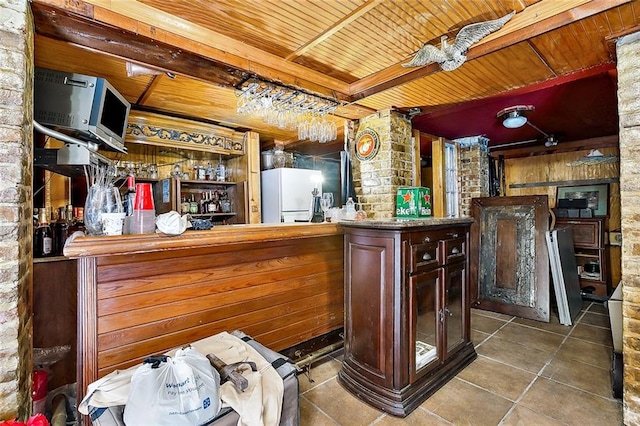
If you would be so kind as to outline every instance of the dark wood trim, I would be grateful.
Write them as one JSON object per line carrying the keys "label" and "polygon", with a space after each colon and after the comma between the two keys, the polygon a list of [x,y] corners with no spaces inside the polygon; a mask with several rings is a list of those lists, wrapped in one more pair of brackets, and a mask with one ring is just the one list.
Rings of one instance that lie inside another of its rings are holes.
{"label": "dark wood trim", "polygon": [[[467,55],[467,60],[472,60],[509,47],[572,23],[630,2],[630,0],[614,0],[605,2],[590,2],[539,21],[536,15],[540,9],[533,5],[520,12],[527,15],[531,23],[509,31],[507,26],[502,30],[504,34],[489,41],[479,43],[474,47],[470,49]],[[368,97],[399,85],[408,83],[440,71],[440,67],[436,63],[415,69],[403,67],[398,63],[376,73],[363,78],[352,84],[351,89],[353,101],[359,100]],[[543,2],[540,7],[544,7]]]}
{"label": "dark wood trim", "polygon": [[[96,258],[83,258],[78,260],[77,315],[77,339],[78,343],[77,352],[77,383],[89,384],[96,380],[98,369],[97,344],[97,322],[98,318],[97,305],[97,265]],[[78,386],[77,391],[77,397],[79,402],[84,396],[85,387]]]}
{"label": "dark wood trim", "polygon": [[583,151],[604,148],[619,148],[619,139],[618,135],[611,135],[596,138],[565,142],[560,141],[555,147],[547,147],[542,144],[524,147],[522,146],[509,149],[508,147],[498,150],[490,150],[490,154],[494,157],[502,156],[506,159],[519,158],[532,156],[556,154],[557,153]]}
{"label": "dark wood trim", "polygon": [[557,186],[567,186],[590,185],[596,185],[606,183],[619,183],[619,178],[606,178],[604,179],[573,180],[563,181],[556,181],[536,182],[517,184],[510,184],[508,188],[525,188],[534,187]]}
{"label": "dark wood trim", "polygon": [[[37,34],[47,37],[71,43],[84,48],[98,51],[117,57],[152,66],[165,71],[189,76],[204,81],[230,87],[234,86],[248,77],[249,73],[243,70],[160,41],[120,28],[95,21],[86,16],[72,13],[66,10],[51,7],[34,1],[31,5]],[[82,9],[85,13],[89,13],[86,9]]]}

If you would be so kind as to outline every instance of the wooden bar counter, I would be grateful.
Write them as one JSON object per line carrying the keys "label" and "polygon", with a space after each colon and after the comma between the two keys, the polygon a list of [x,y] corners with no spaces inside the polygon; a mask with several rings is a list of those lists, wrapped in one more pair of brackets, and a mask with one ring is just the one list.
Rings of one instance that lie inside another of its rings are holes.
{"label": "wooden bar counter", "polygon": [[77,371],[79,400],[83,395],[87,385],[112,371],[138,364],[145,358],[226,330],[240,329],[273,350],[279,351],[341,328],[344,320],[343,287],[344,280],[343,233],[340,225],[328,223],[304,224],[264,224],[219,226],[207,231],[189,231],[175,237],[158,234],[87,237],[76,238],[65,250],[65,255],[78,260],[78,356]]}

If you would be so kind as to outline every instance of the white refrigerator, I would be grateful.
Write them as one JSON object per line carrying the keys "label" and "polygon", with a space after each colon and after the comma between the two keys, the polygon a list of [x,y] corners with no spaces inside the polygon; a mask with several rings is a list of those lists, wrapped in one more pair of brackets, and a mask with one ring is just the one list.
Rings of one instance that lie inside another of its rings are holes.
{"label": "white refrigerator", "polygon": [[312,213],[313,190],[317,187],[319,196],[322,192],[322,172],[318,170],[291,168],[276,168],[261,172],[261,191],[262,223],[269,223],[310,221]]}

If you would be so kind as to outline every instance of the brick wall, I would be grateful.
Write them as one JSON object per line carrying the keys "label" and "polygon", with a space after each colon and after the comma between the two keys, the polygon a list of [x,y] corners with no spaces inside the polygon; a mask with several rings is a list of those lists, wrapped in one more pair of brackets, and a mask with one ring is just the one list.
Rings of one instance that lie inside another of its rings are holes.
{"label": "brick wall", "polygon": [[31,411],[30,379],[31,365],[31,318],[32,258],[31,247],[32,223],[31,216],[32,192],[31,188],[32,140],[31,114],[32,110],[33,22],[27,0],[0,0],[0,239],[3,243],[0,247],[0,420],[26,417]]}
{"label": "brick wall", "polygon": [[622,255],[623,307],[623,344],[624,366],[624,423],[628,425],[640,425],[640,269],[640,32],[620,39],[617,44],[618,96],[620,151],[620,177],[621,223],[623,238]]}
{"label": "brick wall", "polygon": [[475,138],[467,138],[457,141],[459,148],[458,170],[460,199],[459,216],[466,217],[471,216],[471,204],[472,198],[489,196],[489,177],[488,173],[489,165],[486,146],[487,143],[486,138],[479,137]]}
{"label": "brick wall", "polygon": [[356,158],[353,145],[351,151],[354,186],[358,200],[362,205],[369,218],[389,218],[395,216],[395,196],[398,187],[411,185],[413,173],[413,158],[411,136],[411,124],[402,114],[389,110],[383,110],[361,119],[356,129],[356,135],[367,128],[376,132],[379,138],[380,147],[376,156],[369,160],[361,161]]}

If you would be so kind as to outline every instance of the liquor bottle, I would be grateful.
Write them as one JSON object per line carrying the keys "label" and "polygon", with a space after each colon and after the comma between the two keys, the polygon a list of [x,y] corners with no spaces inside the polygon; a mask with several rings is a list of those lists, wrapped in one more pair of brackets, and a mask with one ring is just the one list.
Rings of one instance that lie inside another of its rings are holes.
{"label": "liquor bottle", "polygon": [[84,220],[84,207],[73,207],[72,222],[68,232],[71,236],[73,233],[78,231],[83,232],[85,231]]}
{"label": "liquor bottle", "polygon": [[126,216],[131,216],[133,213],[135,196],[136,192],[135,187],[136,187],[135,182],[135,178],[132,174],[127,177],[127,189],[124,195],[124,204],[125,212]]}
{"label": "liquor bottle", "polygon": [[63,253],[64,245],[69,235],[69,224],[66,215],[67,210],[64,206],[58,208],[58,219],[53,225],[54,246],[53,253],[56,255],[62,255]]}
{"label": "liquor bottle", "polygon": [[182,214],[186,214],[190,213],[190,203],[184,195],[182,198],[181,208],[181,212]]}
{"label": "liquor bottle", "polygon": [[33,257],[46,257],[52,255],[53,245],[53,234],[48,221],[46,209],[39,209],[39,224],[34,233],[33,244]]}
{"label": "liquor bottle", "polygon": [[201,198],[199,202],[198,208],[198,212],[203,214],[208,212],[208,208],[209,200],[207,197],[207,193],[206,192],[202,192],[201,194]]}
{"label": "liquor bottle", "polygon": [[215,180],[216,176],[212,165],[210,161],[207,165],[205,174],[206,180]]}
{"label": "liquor bottle", "polygon": [[226,177],[226,168],[224,163],[223,162],[221,154],[219,157],[219,162],[216,169],[216,180],[220,182],[224,182]]}
{"label": "liquor bottle", "polygon": [[198,203],[195,201],[193,193],[191,197],[190,208],[190,213],[193,214],[197,214],[198,212]]}

